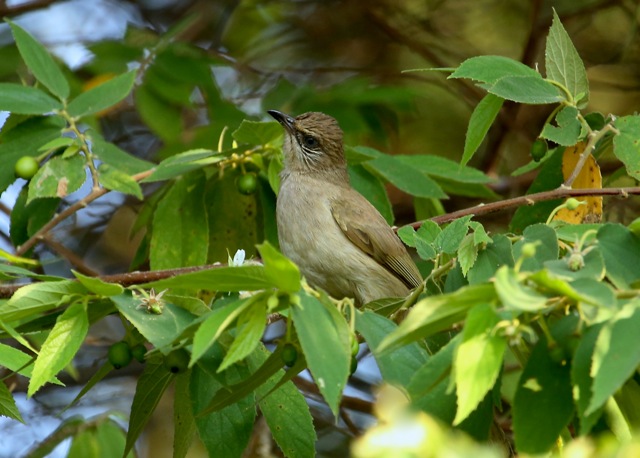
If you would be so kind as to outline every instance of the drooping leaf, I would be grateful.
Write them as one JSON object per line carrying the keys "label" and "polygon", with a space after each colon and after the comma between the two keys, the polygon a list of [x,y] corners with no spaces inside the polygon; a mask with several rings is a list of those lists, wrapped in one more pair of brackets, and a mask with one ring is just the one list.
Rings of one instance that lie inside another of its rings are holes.
{"label": "drooping leaf", "polygon": [[67,108],[68,113],[74,117],[81,117],[97,113],[116,104],[125,98],[130,92],[133,87],[136,74],[135,70],[130,72],[117,76],[105,82],[82,93],[70,102]]}
{"label": "drooping leaf", "polygon": [[478,104],[472,113],[466,135],[463,155],[460,164],[465,166],[473,156],[480,146],[504,103],[504,99],[492,94],[487,94]]}
{"label": "drooping leaf", "polygon": [[89,327],[86,304],[80,303],[74,303],[57,319],[55,325],[44,342],[34,365],[32,377],[29,382],[28,396],[32,396],[42,386],[71,362],[86,337]]}
{"label": "drooping leaf", "polygon": [[[300,293],[300,305],[291,308],[291,314],[294,324],[303,352],[315,381],[320,391],[333,413],[337,415],[340,399],[349,374],[350,356],[350,344],[341,336],[345,333],[339,329],[332,315],[325,305],[315,297],[305,293]],[[342,318],[342,328],[348,327]],[[349,333],[347,329],[347,337]]]}
{"label": "drooping leaf", "polygon": [[458,406],[453,425],[459,424],[464,420],[475,410],[495,384],[502,367],[506,343],[505,338],[493,332],[495,325],[501,320],[492,305],[486,304],[475,305],[469,312],[464,326],[462,340],[458,346],[454,362],[454,369]]}
{"label": "drooping leaf", "polygon": [[41,83],[60,99],[66,99],[69,95],[69,85],[64,75],[49,53],[44,46],[40,43],[29,33],[15,23],[8,21],[10,26],[19,51],[27,66],[36,78]]}
{"label": "drooping leaf", "polygon": [[585,67],[579,55],[568,34],[564,28],[555,10],[554,9],[552,23],[546,43],[545,54],[545,65],[548,78],[561,84],[567,88],[579,108],[585,108],[589,99],[589,88],[587,75]]}

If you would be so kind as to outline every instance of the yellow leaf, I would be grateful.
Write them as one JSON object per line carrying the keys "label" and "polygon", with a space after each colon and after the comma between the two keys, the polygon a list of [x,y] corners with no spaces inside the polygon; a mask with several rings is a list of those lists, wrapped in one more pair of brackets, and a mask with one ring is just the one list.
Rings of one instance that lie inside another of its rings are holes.
{"label": "yellow leaf", "polygon": [[[588,197],[577,197],[578,200],[586,202],[586,205],[580,205],[574,210],[570,210],[566,208],[559,210],[553,219],[565,221],[572,224],[589,223],[596,223],[601,221],[603,209],[602,196],[590,196]],[[577,189],[602,188],[602,178],[600,169],[593,155],[589,154],[582,169],[573,183],[572,188]],[[563,175],[565,181],[569,178],[576,166],[581,154],[586,146],[586,142],[579,142],[578,144],[566,148],[563,155],[562,167]]]}

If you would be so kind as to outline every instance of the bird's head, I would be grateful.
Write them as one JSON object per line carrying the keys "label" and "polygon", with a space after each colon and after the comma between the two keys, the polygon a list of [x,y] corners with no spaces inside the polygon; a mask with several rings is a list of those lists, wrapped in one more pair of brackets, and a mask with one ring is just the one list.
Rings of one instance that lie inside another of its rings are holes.
{"label": "bird's head", "polygon": [[285,165],[289,170],[304,171],[321,171],[347,168],[343,148],[343,133],[336,120],[332,117],[320,112],[310,112],[299,115],[295,118],[275,110],[271,110],[267,112],[285,128],[285,138],[283,146]]}

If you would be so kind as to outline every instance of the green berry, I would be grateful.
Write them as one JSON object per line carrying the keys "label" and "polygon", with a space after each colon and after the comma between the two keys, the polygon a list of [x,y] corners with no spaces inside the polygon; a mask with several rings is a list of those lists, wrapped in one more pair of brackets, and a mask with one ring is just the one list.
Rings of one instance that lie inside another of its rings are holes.
{"label": "green berry", "polygon": [[187,370],[190,358],[189,352],[186,350],[181,348],[173,351],[167,355],[165,357],[163,362],[165,367],[172,373],[177,374],[185,372]]}
{"label": "green berry", "polygon": [[257,185],[257,179],[255,173],[247,173],[240,176],[236,181],[236,185],[239,192],[246,195],[249,195],[255,192]]}
{"label": "green berry", "polygon": [[350,371],[350,375],[352,375],[356,372],[358,365],[358,361],[356,357],[354,356],[351,357]]}
{"label": "green berry", "polygon": [[131,349],[131,352],[133,356],[138,362],[143,363],[145,362],[145,355],[147,351],[146,347],[142,344],[138,344]]}
{"label": "green berry", "polygon": [[358,354],[359,350],[359,345],[358,340],[355,335],[352,335],[351,338],[351,355],[355,357]]}
{"label": "green berry", "polygon": [[533,143],[530,150],[530,155],[534,161],[538,162],[544,157],[547,152],[548,148],[546,141],[544,139],[538,138]]}
{"label": "green berry", "polygon": [[15,164],[14,169],[16,176],[27,180],[31,179],[35,175],[39,168],[39,164],[37,160],[30,156],[21,156]]}
{"label": "green berry", "polygon": [[298,352],[295,346],[290,343],[286,343],[283,348],[282,355],[281,354],[282,360],[287,367],[292,367],[296,363],[298,356]]}
{"label": "green berry", "polygon": [[114,344],[109,348],[108,353],[108,359],[115,369],[119,369],[127,366],[131,362],[132,358],[132,354],[130,346],[127,342],[122,341]]}
{"label": "green berry", "polygon": [[566,208],[571,211],[576,210],[579,206],[583,204],[583,202],[582,202],[577,199],[572,197],[572,198],[567,199],[566,204]]}
{"label": "green berry", "polygon": [[521,256],[524,258],[531,258],[535,256],[536,252],[536,245],[533,243],[525,243],[522,247],[521,252]]}

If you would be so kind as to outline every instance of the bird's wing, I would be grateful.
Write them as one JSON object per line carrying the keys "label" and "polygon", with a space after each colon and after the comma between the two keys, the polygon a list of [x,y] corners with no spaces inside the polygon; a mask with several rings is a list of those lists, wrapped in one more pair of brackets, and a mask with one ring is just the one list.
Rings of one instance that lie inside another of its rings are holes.
{"label": "bird's wing", "polygon": [[330,205],[333,218],[348,239],[361,250],[395,275],[410,288],[417,287],[423,281],[415,264],[407,252],[405,247],[376,209],[366,199],[356,192],[351,190],[340,197],[332,199]]}

